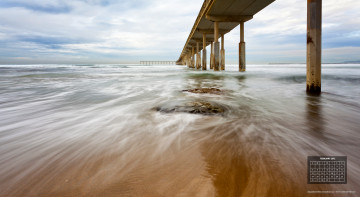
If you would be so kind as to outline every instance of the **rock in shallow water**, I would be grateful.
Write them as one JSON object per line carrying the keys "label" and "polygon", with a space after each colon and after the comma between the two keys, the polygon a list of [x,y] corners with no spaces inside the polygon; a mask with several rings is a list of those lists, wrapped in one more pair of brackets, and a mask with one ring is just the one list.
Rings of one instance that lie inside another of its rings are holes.
{"label": "rock in shallow water", "polygon": [[222,94],[223,92],[222,90],[215,88],[195,88],[197,89],[193,89],[183,90],[183,92],[199,93],[219,94]]}
{"label": "rock in shallow water", "polygon": [[156,110],[162,112],[166,113],[181,112],[196,114],[208,115],[212,115],[221,114],[225,112],[225,108],[224,108],[217,104],[203,101],[195,101],[191,102],[179,103],[176,104],[172,103],[157,107]]}

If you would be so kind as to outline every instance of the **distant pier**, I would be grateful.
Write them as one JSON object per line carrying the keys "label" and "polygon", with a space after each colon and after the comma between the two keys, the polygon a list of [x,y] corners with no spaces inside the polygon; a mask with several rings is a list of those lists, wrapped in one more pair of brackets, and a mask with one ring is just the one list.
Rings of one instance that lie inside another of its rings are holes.
{"label": "distant pier", "polygon": [[174,61],[140,61],[140,64],[144,65],[148,65],[163,64],[170,65],[174,65],[177,63]]}
{"label": "distant pier", "polygon": [[[197,17],[182,51],[179,58],[176,63],[178,65],[186,65],[190,68],[201,70],[207,70],[207,62],[206,58],[209,57],[210,61],[210,69],[217,71],[225,70],[225,58],[224,35],[234,29],[235,27],[240,26],[239,61],[239,72],[246,72],[245,34],[244,33],[245,23],[253,18],[254,15],[276,0],[204,0],[203,4]],[[307,0],[307,73],[306,88],[307,92],[318,94],[321,92],[321,46],[322,0]],[[211,45],[210,57],[206,55],[206,46]],[[221,37],[221,42],[218,41]]]}

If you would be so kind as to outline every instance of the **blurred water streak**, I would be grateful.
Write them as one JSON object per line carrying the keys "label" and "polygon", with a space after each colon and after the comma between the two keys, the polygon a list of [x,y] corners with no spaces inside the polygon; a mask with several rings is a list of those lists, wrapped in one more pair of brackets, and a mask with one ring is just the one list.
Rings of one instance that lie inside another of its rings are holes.
{"label": "blurred water streak", "polygon": [[[228,65],[225,72],[195,71],[180,66],[166,65],[30,65],[0,66],[0,196],[145,196],[265,196],[315,196],[307,191],[360,191],[360,89],[360,65],[323,65],[322,95],[317,97],[305,95],[305,65],[249,65],[246,73],[238,73],[236,65]],[[319,155],[348,156],[348,185],[307,185],[307,156],[321,156]],[[227,110],[223,115],[208,116],[184,113],[162,113],[153,109],[171,103],[193,102],[203,101],[216,103]],[[224,94],[197,94],[181,91],[194,88],[217,88],[224,90]],[[321,194],[321,196],[337,196],[334,194]]]}

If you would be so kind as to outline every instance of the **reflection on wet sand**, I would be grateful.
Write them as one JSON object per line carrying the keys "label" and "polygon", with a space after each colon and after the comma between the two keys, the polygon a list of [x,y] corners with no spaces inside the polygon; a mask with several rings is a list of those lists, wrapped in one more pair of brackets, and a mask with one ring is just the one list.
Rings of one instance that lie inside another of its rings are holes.
{"label": "reflection on wet sand", "polygon": [[306,98],[307,106],[306,104],[307,110],[307,122],[309,130],[309,133],[312,133],[312,135],[317,136],[320,138],[321,138],[325,137],[321,134],[324,132],[324,125],[325,123],[323,118],[321,102],[321,95],[317,96],[318,95],[308,95]]}
{"label": "reflection on wet sand", "polygon": [[[213,184],[216,190],[216,196],[297,196],[304,196],[301,179],[305,178],[303,172],[304,169],[298,168],[296,158],[282,150],[282,146],[287,143],[280,137],[273,134],[271,130],[251,125],[244,131],[240,128],[246,125],[238,121],[228,122],[229,126],[222,128],[214,128],[211,133],[209,139],[202,145],[202,152],[208,167],[208,172],[212,178]],[[298,180],[290,178],[290,176],[296,176]],[[209,129],[205,132],[209,135]]]}

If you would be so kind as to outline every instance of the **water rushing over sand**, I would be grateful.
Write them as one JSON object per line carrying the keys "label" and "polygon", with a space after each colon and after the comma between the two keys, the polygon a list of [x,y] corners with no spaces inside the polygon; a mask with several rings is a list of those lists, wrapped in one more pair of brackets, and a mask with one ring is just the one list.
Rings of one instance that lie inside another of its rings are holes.
{"label": "water rushing over sand", "polygon": [[[227,66],[227,71],[216,73],[212,71],[194,71],[178,66],[102,65],[31,65],[27,66],[0,66],[0,196],[241,196],[245,197],[254,196],[339,196],[339,194],[310,194],[309,191],[354,191],[356,197],[360,192],[360,65],[323,65],[323,92],[320,97],[308,96],[305,92],[305,65],[249,65],[246,73],[238,73],[236,66]],[[348,156],[348,185],[307,185],[307,156],[318,156],[323,155]],[[185,113],[163,113],[153,109],[171,104],[201,101],[214,103],[226,110],[220,115],[204,115]],[[195,88],[216,88],[225,92],[219,94],[199,94],[182,90]]]}

